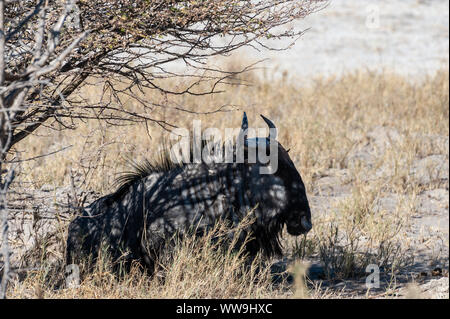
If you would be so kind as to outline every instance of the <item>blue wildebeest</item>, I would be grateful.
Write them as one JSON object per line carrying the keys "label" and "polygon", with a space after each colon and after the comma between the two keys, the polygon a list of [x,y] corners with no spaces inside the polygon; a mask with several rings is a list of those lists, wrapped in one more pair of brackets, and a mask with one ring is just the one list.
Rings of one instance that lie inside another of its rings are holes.
{"label": "blue wildebeest", "polygon": [[105,244],[113,259],[125,255],[127,261],[136,260],[153,270],[155,259],[167,243],[167,239],[177,233],[182,233],[194,225],[198,231],[203,232],[209,229],[219,220],[227,220],[236,225],[245,214],[252,209],[255,217],[250,229],[252,239],[247,243],[245,248],[250,255],[256,255],[260,250],[268,256],[281,254],[280,235],[285,224],[290,235],[306,234],[312,227],[310,210],[303,181],[284,147],[276,141],[276,127],[268,118],[262,117],[272,130],[267,138],[247,138],[247,118],[244,112],[241,130],[239,136],[243,137],[243,148],[246,153],[252,148],[258,147],[263,143],[274,146],[278,156],[277,170],[272,174],[260,174],[260,169],[264,164],[257,160],[251,163],[247,160],[241,162],[219,163],[190,163],[171,166],[166,158],[166,165],[155,166],[148,162],[136,166],[136,172],[122,176],[122,184],[115,193],[100,198],[84,209],[83,214],[72,221],[69,227],[67,246],[67,263],[79,263],[82,257],[97,258],[101,246]]}

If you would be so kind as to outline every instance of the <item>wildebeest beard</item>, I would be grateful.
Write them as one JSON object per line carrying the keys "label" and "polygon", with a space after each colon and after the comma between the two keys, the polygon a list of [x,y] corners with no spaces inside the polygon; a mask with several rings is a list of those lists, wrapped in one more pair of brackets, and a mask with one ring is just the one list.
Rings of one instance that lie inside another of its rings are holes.
{"label": "wildebeest beard", "polygon": [[[311,215],[304,185],[299,174],[285,149],[272,137],[266,141],[278,144],[278,168],[275,174],[260,174],[261,163],[215,163],[181,164],[171,163],[167,156],[158,166],[147,161],[134,166],[134,171],[126,174],[120,179],[122,183],[116,192],[100,198],[84,209],[82,215],[75,218],[69,226],[67,246],[67,264],[80,264],[86,257],[95,261],[103,244],[114,261],[121,259],[126,262],[137,261],[152,271],[156,259],[166,246],[169,238],[173,238],[175,234],[183,234],[194,227],[198,233],[204,233],[210,229],[219,221],[226,221],[233,225],[238,225],[250,210],[254,217],[253,223],[244,231],[243,238],[249,235],[250,239],[237,244],[243,244],[247,253],[253,257],[260,251],[267,256],[282,255],[280,236],[285,223],[289,234],[296,235],[307,233],[311,228]],[[256,145],[253,140],[245,138],[245,150]],[[247,120],[244,112],[243,129]],[[263,140],[260,137],[256,144]]]}

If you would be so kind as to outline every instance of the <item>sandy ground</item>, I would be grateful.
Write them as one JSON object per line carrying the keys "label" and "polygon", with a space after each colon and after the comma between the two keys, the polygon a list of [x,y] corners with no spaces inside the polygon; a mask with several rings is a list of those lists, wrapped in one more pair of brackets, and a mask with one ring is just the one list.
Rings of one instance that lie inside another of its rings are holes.
{"label": "sandy ground", "polygon": [[[264,64],[269,73],[279,75],[286,71],[297,80],[313,77],[318,75],[335,74],[362,68],[377,70],[383,69],[408,75],[415,79],[418,75],[431,74],[444,65],[448,68],[449,52],[449,0],[332,0],[326,8],[307,17],[293,25],[300,30],[309,29],[290,50],[279,52],[257,51],[245,48],[245,55],[251,60],[270,58]],[[286,41],[275,46],[277,47],[288,45]]]}

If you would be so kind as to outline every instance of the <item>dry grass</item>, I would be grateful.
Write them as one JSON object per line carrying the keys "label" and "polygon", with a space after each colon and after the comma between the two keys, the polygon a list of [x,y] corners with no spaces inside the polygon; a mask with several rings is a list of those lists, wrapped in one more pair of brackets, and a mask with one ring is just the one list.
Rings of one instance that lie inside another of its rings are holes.
{"label": "dry grass", "polygon": [[276,289],[272,281],[270,269],[271,263],[258,256],[250,261],[246,255],[242,246],[236,245],[242,234],[241,231],[253,221],[250,213],[238,227],[230,228],[224,223],[219,223],[205,236],[199,237],[194,234],[169,244],[174,248],[166,250],[160,258],[155,275],[149,276],[136,264],[132,266],[129,272],[116,274],[106,253],[101,255],[93,270],[88,272],[81,266],[81,281],[78,287],[68,287],[62,275],[65,271],[59,266],[51,266],[45,263],[35,270],[28,272],[27,276],[21,281],[16,281],[9,294],[10,298],[126,298],[267,298],[282,294],[281,288]]}
{"label": "dry grass", "polygon": [[[309,85],[300,87],[288,81],[289,77],[273,82],[250,75],[246,80],[253,82],[253,86],[229,87],[225,93],[207,97],[176,97],[170,100],[151,91],[145,97],[170,106],[181,105],[185,108],[197,111],[210,111],[221,105],[235,105],[229,111],[208,115],[194,115],[170,109],[155,108],[153,115],[182,127],[191,128],[193,119],[202,119],[204,127],[231,128],[239,126],[243,109],[247,112],[251,126],[264,127],[257,114],[263,114],[272,119],[279,128],[279,140],[286,147],[301,174],[310,195],[326,196],[318,181],[332,171],[346,172],[341,179],[343,187],[348,187],[349,195],[335,200],[328,211],[313,211],[313,231],[305,238],[296,239],[287,237],[285,241],[286,253],[297,258],[320,258],[331,277],[347,278],[362,275],[367,264],[376,263],[395,273],[396,269],[410,262],[411,244],[408,235],[416,206],[415,201],[419,193],[443,186],[432,182],[424,184],[413,178],[411,170],[414,161],[434,154],[443,155],[448,163],[448,148],[437,137],[449,137],[449,90],[448,70],[442,70],[432,77],[412,83],[403,77],[385,72],[378,74],[363,71],[347,74],[340,78],[317,78]],[[311,285],[306,290],[303,278],[304,266],[295,266],[291,272],[297,274],[294,287],[285,283],[275,286],[271,283],[269,266],[245,267],[241,253],[223,252],[206,239],[191,238],[179,244],[169,262],[163,263],[164,276],[148,278],[136,268],[120,280],[107,271],[99,270],[85,279],[79,288],[54,291],[48,283],[48,266],[43,266],[12,286],[9,297],[154,298],[190,298],[329,297],[339,296]],[[109,193],[116,174],[125,170],[126,158],[152,158],[157,152],[163,133],[159,127],[140,125],[116,127],[94,121],[78,124],[77,130],[56,132],[43,127],[19,146],[23,159],[47,153],[68,145],[73,146],[64,151],[23,164],[20,179],[22,183],[29,183],[28,187],[37,188],[47,185],[57,188],[71,184],[71,171],[76,175],[76,187],[105,194]],[[370,165],[352,156],[365,147],[373,130],[378,127],[393,129],[402,137],[392,141],[389,146],[377,145]],[[379,201],[388,194],[396,196],[397,202],[391,210],[380,208]],[[82,93],[95,102],[98,91],[94,86]],[[139,107],[131,101],[125,101],[125,105],[135,109]],[[55,253],[61,261],[63,249]]]}

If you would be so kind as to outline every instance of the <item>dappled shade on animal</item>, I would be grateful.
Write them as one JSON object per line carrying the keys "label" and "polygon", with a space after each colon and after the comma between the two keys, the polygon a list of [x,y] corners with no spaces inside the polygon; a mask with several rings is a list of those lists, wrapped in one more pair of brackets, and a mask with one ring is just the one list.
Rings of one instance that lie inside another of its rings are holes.
{"label": "dappled shade on animal", "polygon": [[[124,174],[119,180],[119,187],[116,192],[99,199],[84,209],[83,214],[74,219],[70,225],[67,244],[67,263],[80,263],[86,256],[95,261],[102,246],[106,247],[114,260],[139,261],[150,270],[154,268],[156,259],[166,246],[169,239],[177,235],[182,235],[193,229],[200,234],[207,232],[219,221],[227,221],[232,225],[237,225],[251,211],[254,216],[254,221],[243,233],[241,245],[245,245],[245,249],[250,256],[254,256],[261,251],[268,256],[283,254],[279,236],[285,224],[291,236],[306,233],[312,228],[310,210],[303,181],[284,147],[271,136],[266,138],[247,139],[245,134],[243,147],[246,153],[253,147],[259,147],[264,143],[276,143],[278,169],[272,174],[261,174],[261,168],[267,165],[257,160],[254,164],[247,161],[240,163],[182,163],[170,164],[168,154],[162,157],[162,164],[152,163],[145,161],[141,164],[133,163],[133,170]],[[248,125],[245,113],[241,130],[245,131]],[[269,125],[276,127],[269,119],[263,118]],[[244,240],[249,236],[251,240]]]}

